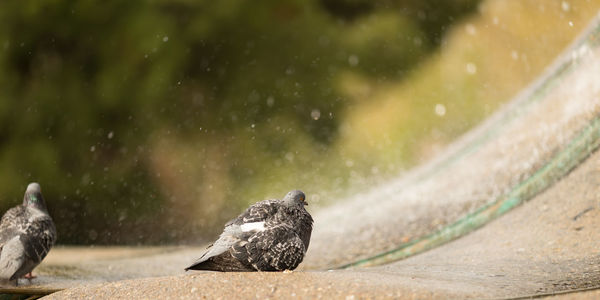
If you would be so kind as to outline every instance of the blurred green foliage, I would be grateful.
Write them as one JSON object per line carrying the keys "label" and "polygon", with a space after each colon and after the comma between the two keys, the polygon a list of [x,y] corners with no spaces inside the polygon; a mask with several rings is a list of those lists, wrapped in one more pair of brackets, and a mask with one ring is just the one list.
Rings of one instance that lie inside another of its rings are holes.
{"label": "blurred green foliage", "polygon": [[341,111],[353,103],[340,90],[341,77],[351,73],[378,82],[400,79],[433,51],[452,22],[475,9],[476,0],[439,1],[429,0],[368,1],[364,0],[227,1],[4,1],[0,3],[0,184],[2,210],[19,203],[28,182],[39,181],[58,229],[60,243],[140,244],[199,240],[213,233],[228,218],[239,212],[240,208],[265,196],[278,196],[308,180],[322,181],[322,186],[334,186],[344,171],[329,169],[336,157],[327,150],[338,136]]}

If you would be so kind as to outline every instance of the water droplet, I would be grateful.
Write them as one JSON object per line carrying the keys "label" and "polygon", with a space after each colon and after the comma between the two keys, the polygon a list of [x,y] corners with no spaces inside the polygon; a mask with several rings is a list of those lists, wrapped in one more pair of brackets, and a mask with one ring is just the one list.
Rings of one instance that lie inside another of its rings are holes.
{"label": "water droplet", "polygon": [[354,67],[358,65],[359,64],[359,60],[358,56],[354,55],[350,55],[348,58],[348,63],[352,66]]}
{"label": "water droplet", "polygon": [[285,158],[289,161],[292,162],[294,159],[294,154],[290,152],[289,152],[285,154]]}
{"label": "water droplet", "polygon": [[414,45],[419,47],[421,46],[423,42],[421,38],[419,37],[414,37],[413,39],[413,43]]}
{"label": "water droplet", "polygon": [[435,113],[439,116],[444,116],[446,113],[446,109],[444,105],[442,104],[436,104],[435,107]]}
{"label": "water droplet", "polygon": [[112,131],[108,133],[108,136],[107,134],[108,139],[112,139],[114,136],[114,132]]}
{"label": "water droplet", "polygon": [[89,236],[90,240],[96,240],[98,236],[98,233],[94,230],[93,229],[89,231]]}
{"label": "water droplet", "polygon": [[94,152],[96,148],[94,147],[96,146],[91,146],[90,149],[91,152]]}
{"label": "water droplet", "polygon": [[570,4],[566,1],[562,1],[561,6],[562,10],[566,12],[568,12],[570,9]]}
{"label": "water droplet", "polygon": [[330,39],[326,36],[320,36],[318,40],[318,43],[322,46],[328,46],[330,43]]}
{"label": "water droplet", "polygon": [[321,114],[320,110],[316,109],[314,109],[312,110],[310,116],[311,114],[312,119],[317,120],[320,118]]}
{"label": "water droplet", "polygon": [[477,66],[474,63],[470,62],[468,63],[467,63],[465,68],[466,68],[467,73],[472,75],[476,74],[477,70]]}
{"label": "water droplet", "polygon": [[162,39],[163,42],[167,42],[169,39],[169,37],[168,36],[164,36]]}
{"label": "water droplet", "polygon": [[310,203],[311,202],[316,203],[320,202],[321,198],[322,197],[318,194],[313,194],[311,197]]}
{"label": "water droplet", "polygon": [[470,35],[475,35],[477,32],[476,27],[472,24],[467,24],[465,27],[466,32]]}
{"label": "water droplet", "polygon": [[266,101],[267,106],[272,107],[274,104],[275,99],[271,96],[269,96]]}

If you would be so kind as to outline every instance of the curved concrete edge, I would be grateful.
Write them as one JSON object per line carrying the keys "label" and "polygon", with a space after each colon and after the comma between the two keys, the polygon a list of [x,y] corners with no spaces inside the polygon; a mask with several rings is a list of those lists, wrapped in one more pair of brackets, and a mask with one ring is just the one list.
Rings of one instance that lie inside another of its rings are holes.
{"label": "curved concrete edge", "polygon": [[[168,277],[148,278],[76,287],[50,295],[48,299],[94,298],[98,299],[165,298],[189,299],[208,298],[226,299],[257,298],[353,299],[364,298],[441,299],[482,299],[534,297],[600,287],[600,230],[600,173],[600,152],[596,152],[562,180],[523,205],[469,235],[429,251],[386,266],[348,270],[277,273],[232,273],[198,272]],[[583,300],[598,294],[596,290],[562,295],[571,299],[581,296]]]}
{"label": "curved concrete edge", "polygon": [[532,197],[551,186],[554,182],[567,174],[584,160],[600,146],[600,118],[597,118],[562,151],[554,156],[550,161],[528,178],[515,187],[503,197],[491,204],[487,205],[430,235],[402,245],[398,248],[340,267],[342,268],[372,266],[390,263],[429,250],[462,236],[483,226],[498,217],[518,206]]}
{"label": "curved concrete edge", "polygon": [[600,233],[597,229],[600,225],[600,152],[596,152],[575,170],[558,183],[508,214],[497,219],[481,229],[438,248],[395,263],[373,269],[378,271],[412,275],[435,280],[446,280],[456,282],[468,282],[486,289],[486,298],[508,298],[600,287]]}
{"label": "curved concrete edge", "polygon": [[[438,158],[403,177],[315,213],[315,228],[309,251],[303,267],[307,269],[318,269],[329,268],[371,258],[418,241],[424,237],[443,230],[482,208],[504,199],[550,163],[556,155],[566,149],[600,114],[600,50],[598,43],[600,32],[600,17],[597,17],[588,29],[557,61],[549,71],[494,116],[453,145]],[[546,188],[570,170],[560,165],[555,165],[562,171],[543,180]]]}

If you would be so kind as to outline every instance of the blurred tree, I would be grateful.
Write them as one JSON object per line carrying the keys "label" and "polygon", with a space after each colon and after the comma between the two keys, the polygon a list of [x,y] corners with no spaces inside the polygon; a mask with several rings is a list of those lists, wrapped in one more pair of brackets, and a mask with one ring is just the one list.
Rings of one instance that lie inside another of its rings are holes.
{"label": "blurred tree", "polygon": [[364,0],[320,0],[321,4],[331,14],[350,21],[354,20],[359,17],[369,15],[376,11],[392,12],[396,15],[401,15],[411,20],[416,26],[420,27],[426,36],[426,41],[436,45],[440,43],[443,35],[449,28],[451,24],[467,14],[473,12],[481,1],[479,0],[457,0],[447,1],[425,0],[420,1],[408,0],[378,0],[374,1]]}
{"label": "blurred tree", "polygon": [[430,53],[447,24],[473,9],[475,1],[456,1],[437,5],[432,1],[259,1],[6,1],[0,2],[0,121],[0,190],[3,196],[1,206],[4,210],[18,202],[28,181],[39,181],[57,225],[60,243],[152,243],[181,241],[189,231],[206,230],[193,238],[212,233],[212,228],[243,206],[268,194],[274,196],[313,175],[303,168],[327,168],[327,147],[337,136],[340,110],[351,103],[337,89],[342,74],[350,72],[380,80],[400,77]]}

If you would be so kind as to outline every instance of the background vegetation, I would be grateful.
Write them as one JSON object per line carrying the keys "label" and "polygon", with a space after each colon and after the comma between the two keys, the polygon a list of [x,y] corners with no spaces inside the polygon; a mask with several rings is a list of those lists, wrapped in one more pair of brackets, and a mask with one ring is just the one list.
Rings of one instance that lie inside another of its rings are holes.
{"label": "background vegetation", "polygon": [[430,0],[163,1],[0,1],[0,170],[1,210],[19,203],[27,182],[39,181],[60,234],[60,243],[87,244],[140,244],[198,242],[211,237],[225,222],[248,204],[269,197],[280,197],[289,189],[300,188],[306,191],[312,204],[321,205],[395,175],[437,152],[442,146],[485,117],[538,74],[586,24],[600,6],[592,1],[524,1]]}

